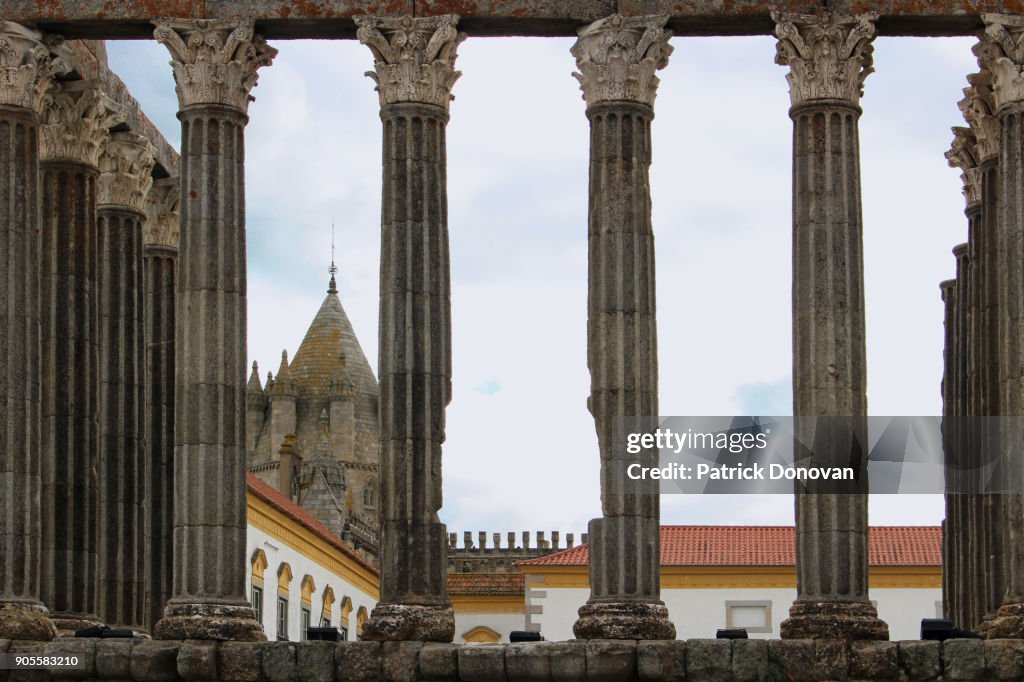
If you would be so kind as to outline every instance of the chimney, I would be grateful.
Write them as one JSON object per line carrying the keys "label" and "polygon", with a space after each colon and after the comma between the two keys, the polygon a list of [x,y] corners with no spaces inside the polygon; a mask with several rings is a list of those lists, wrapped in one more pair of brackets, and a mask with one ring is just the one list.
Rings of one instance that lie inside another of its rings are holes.
{"label": "chimney", "polygon": [[572,548],[574,545],[574,533],[567,533],[566,538],[566,544],[567,548]]}
{"label": "chimney", "polygon": [[559,549],[560,533],[559,531],[551,531],[551,543],[552,549],[556,550]]}
{"label": "chimney", "polygon": [[529,531],[522,531],[522,541],[523,549],[530,549],[530,536]]}

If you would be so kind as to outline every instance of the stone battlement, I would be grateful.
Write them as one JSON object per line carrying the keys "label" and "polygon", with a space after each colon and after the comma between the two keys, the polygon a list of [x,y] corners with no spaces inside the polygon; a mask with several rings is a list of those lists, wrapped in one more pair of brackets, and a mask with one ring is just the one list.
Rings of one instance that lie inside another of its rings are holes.
{"label": "stone battlement", "polygon": [[[459,547],[459,532],[448,532],[448,571],[462,573],[476,572],[481,573],[512,572],[516,561],[534,558],[577,546],[574,533],[564,534],[564,545],[559,531],[550,531],[550,536],[544,531],[537,531],[497,533],[477,532],[474,542],[474,533],[467,531],[462,532],[462,545]],[[587,533],[582,533],[581,544],[587,543]],[[531,534],[534,541],[531,547]]]}
{"label": "stone battlement", "polygon": [[84,661],[84,669],[69,670],[0,672],[0,681],[53,679],[136,680],[224,680],[266,682],[293,680],[328,682],[410,682],[429,680],[454,682],[625,681],[715,680],[721,682],[852,680],[867,682],[902,680],[906,682],[1024,680],[1024,640],[977,640],[870,642],[811,641],[807,640],[574,641],[487,645],[464,645],[412,642],[302,642],[236,643],[72,639],[45,643],[0,641],[0,652],[56,656],[77,655]]}

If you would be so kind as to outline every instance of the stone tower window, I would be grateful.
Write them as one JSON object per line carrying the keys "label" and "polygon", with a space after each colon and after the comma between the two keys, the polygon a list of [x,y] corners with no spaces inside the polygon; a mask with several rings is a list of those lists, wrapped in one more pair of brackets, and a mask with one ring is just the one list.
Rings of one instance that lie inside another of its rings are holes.
{"label": "stone tower window", "polygon": [[365,508],[375,508],[376,504],[376,485],[374,480],[370,478],[363,492],[363,502]]}

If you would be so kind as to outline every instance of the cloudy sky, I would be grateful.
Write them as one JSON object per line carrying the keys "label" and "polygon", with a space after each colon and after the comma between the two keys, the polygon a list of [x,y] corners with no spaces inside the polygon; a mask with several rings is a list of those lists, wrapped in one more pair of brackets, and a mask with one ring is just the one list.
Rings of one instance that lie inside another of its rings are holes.
{"label": "cloudy sky", "polygon": [[[567,39],[470,38],[459,49],[460,78],[448,131],[449,195],[453,288],[454,397],[447,414],[443,519],[452,531],[544,529],[579,533],[600,510],[596,435],[586,405],[586,259],[588,126]],[[791,136],[785,68],[774,65],[774,39],[760,38],[676,38],[670,64],[660,75],[651,177],[657,247],[661,408],[662,415],[790,414],[791,410],[790,236]],[[336,223],[340,296],[371,363],[376,369],[381,132],[369,50],[353,41],[276,41],[280,56],[260,76],[247,131],[249,294],[249,356],[275,371],[283,347],[294,353],[326,292],[332,216]],[[880,39],[875,41],[875,73],[867,81],[861,130],[870,412],[875,415],[933,415],[941,412],[942,307],[938,283],[954,275],[953,246],[967,239],[959,174],[944,162],[966,74],[976,70],[970,39]],[[110,62],[173,145],[180,139],[171,69],[165,49],[152,41],[110,43]],[[662,497],[663,523],[793,523],[790,496],[666,496]],[[873,524],[937,524],[943,515],[941,497],[873,496],[870,517]]]}

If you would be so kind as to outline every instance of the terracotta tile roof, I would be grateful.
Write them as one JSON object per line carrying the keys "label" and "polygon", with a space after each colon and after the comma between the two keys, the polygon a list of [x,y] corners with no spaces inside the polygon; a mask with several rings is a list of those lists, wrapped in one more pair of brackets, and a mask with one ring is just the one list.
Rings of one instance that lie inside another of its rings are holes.
{"label": "terracotta tile roof", "polygon": [[524,592],[524,575],[509,573],[483,574],[463,573],[449,573],[447,577],[448,592],[452,595],[517,595],[522,596]]}
{"label": "terracotta tile roof", "polygon": [[273,487],[265,483],[252,473],[247,471],[247,479],[248,491],[277,509],[313,533],[329,545],[336,548],[375,576],[379,576],[378,570],[370,564],[308,512],[303,508],[286,497]]}
{"label": "terracotta tile roof", "polygon": [[[661,565],[666,566],[780,566],[795,565],[795,529],[790,526],[661,526]],[[869,564],[875,566],[941,566],[941,527],[871,527],[869,538]],[[588,545],[581,545],[573,548],[538,558],[516,562],[516,567],[527,568],[533,566],[585,566],[588,562]]]}

